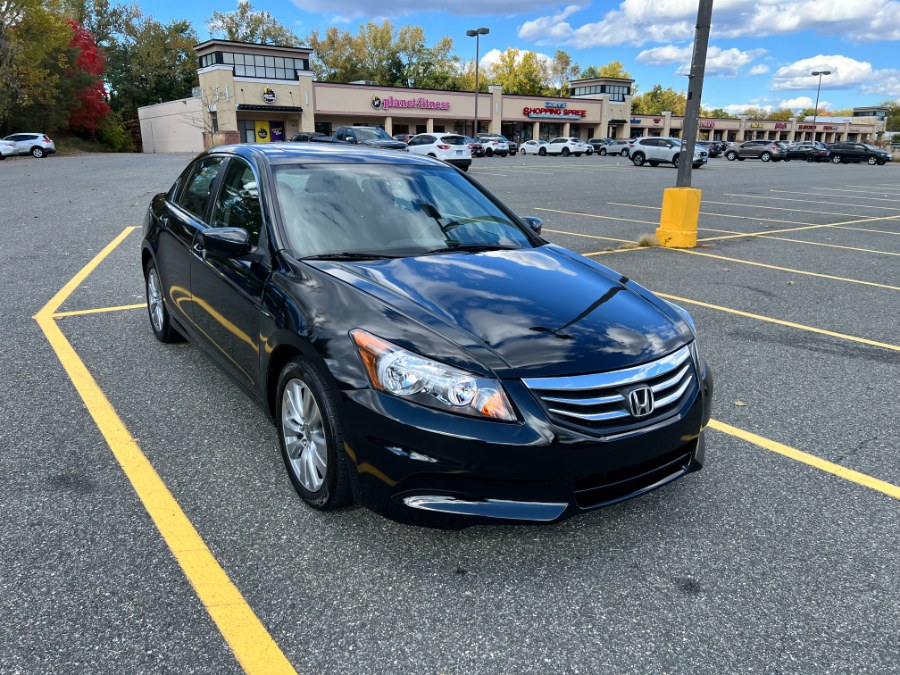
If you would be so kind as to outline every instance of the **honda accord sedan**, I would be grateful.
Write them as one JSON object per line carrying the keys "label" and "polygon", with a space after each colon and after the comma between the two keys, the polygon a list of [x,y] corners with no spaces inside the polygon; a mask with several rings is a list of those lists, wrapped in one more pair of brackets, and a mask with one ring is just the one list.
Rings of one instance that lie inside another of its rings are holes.
{"label": "honda accord sedan", "polygon": [[354,500],[394,520],[457,528],[477,522],[550,522],[646,493],[701,467],[712,393],[711,374],[699,351],[694,323],[686,311],[661,299],[623,275],[541,238],[539,219],[520,216],[458,169],[430,157],[367,148],[305,144],[261,144],[217,147],[194,158],[168,192],[154,196],[146,217],[141,251],[150,322],[155,338],[166,343],[187,337],[242,388],[272,417],[288,476],[302,500],[314,509],[330,510]]}

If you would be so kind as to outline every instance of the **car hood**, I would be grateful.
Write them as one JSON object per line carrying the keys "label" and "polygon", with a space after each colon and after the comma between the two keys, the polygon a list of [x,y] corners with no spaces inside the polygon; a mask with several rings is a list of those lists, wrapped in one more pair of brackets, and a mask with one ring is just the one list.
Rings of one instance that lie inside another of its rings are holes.
{"label": "car hood", "polygon": [[407,144],[400,141],[381,139],[373,139],[371,140],[366,140],[362,141],[362,144],[380,148],[397,149],[399,150],[406,149]]}
{"label": "car hood", "polygon": [[478,343],[487,346],[505,366],[493,369],[519,375],[562,375],[616,369],[652,360],[671,352],[692,339],[689,327],[676,320],[644,296],[623,277],[553,245],[538,248],[470,253],[445,254],[372,261],[331,263],[315,266],[381,298],[413,319],[429,325],[445,326],[436,330],[458,344],[468,343],[453,336],[461,328]]}

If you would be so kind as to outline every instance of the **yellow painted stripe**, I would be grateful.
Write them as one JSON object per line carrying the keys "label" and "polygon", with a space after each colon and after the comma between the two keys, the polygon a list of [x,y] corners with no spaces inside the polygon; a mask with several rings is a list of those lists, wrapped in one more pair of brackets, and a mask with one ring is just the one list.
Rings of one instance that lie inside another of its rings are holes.
{"label": "yellow painted stripe", "polygon": [[[705,211],[701,210],[699,215],[704,216],[724,217],[729,218],[749,220],[760,222],[770,222],[792,224],[804,226],[815,226],[816,224],[800,221],[777,219],[760,218],[753,216],[745,216],[730,214],[724,214]],[[617,202],[607,202],[608,205],[629,207],[634,208],[649,209],[661,211],[661,207],[634,204]],[[702,229],[709,229],[707,228],[699,228]]]}
{"label": "yellow painted stripe", "polygon": [[572,215],[591,218],[608,220],[626,222],[630,222],[650,225],[655,227],[659,226],[659,222],[632,219],[585,213],[535,207],[534,210],[539,211],[550,212],[568,215]]}
{"label": "yellow painted stripe", "polygon": [[764,449],[777,453],[794,460],[860,485],[883,493],[896,499],[900,499],[900,486],[883,481],[862,473],[828,461],[821,458],[786,445],[713,419],[709,423],[708,427],[741,439]]}
{"label": "yellow painted stripe", "polygon": [[[829,189],[828,192],[820,193],[811,193],[796,191],[789,191],[785,190],[771,189],[770,192],[782,194],[794,194],[807,196],[828,197],[833,190]],[[867,197],[859,195],[854,195],[852,198],[864,199],[872,201],[900,202],[900,199],[896,199],[872,197]],[[839,195],[832,195],[836,197]]]}
{"label": "yellow painted stripe", "polygon": [[838,225],[832,225],[833,228],[868,232],[884,234],[896,235],[900,235],[900,232],[880,230],[878,229],[855,227]]}
{"label": "yellow painted stripe", "polygon": [[52,315],[52,318],[60,318],[101,313],[107,313],[145,308],[147,307],[146,303],[142,303],[138,304],[126,305],[119,306],[81,310],[62,312],[57,312]]}
{"label": "yellow painted stripe", "polygon": [[774,324],[824,335],[840,339],[869,345],[895,351],[900,351],[900,346],[859,337],[787,321],[721,306],[654,291],[656,295],[678,302],[686,303]]}
{"label": "yellow painted stripe", "polygon": [[875,254],[895,256],[900,256],[900,252],[894,252],[841,245],[832,244],[821,242],[815,242],[775,236],[759,235],[759,238],[776,240],[802,244],[816,246]]}
{"label": "yellow painted stripe", "polygon": [[663,250],[723,260],[736,263],[754,266],[808,276],[844,282],[864,285],[891,290],[900,291],[900,287],[861,280],[830,275],[752,261],[734,258],[685,249],[664,248]]}
{"label": "yellow painted stripe", "polygon": [[77,274],[34,316],[134,489],[203,604],[245,672],[259,675],[295,673],[293,668],[220,565],[129,432],[85,365],[61,331],[53,316],[61,305],[78,286],[134,228],[127,228]]}
{"label": "yellow painted stripe", "polygon": [[[830,202],[825,202],[818,200],[807,200],[791,198],[775,197],[766,195],[759,198],[762,199],[794,202],[809,204],[837,206],[849,206],[853,208],[859,208],[898,211],[898,208],[873,205],[849,204],[834,203]],[[726,193],[726,196],[746,197],[745,195]]]}
{"label": "yellow painted stripe", "polygon": [[543,232],[549,232],[585,238],[618,242],[622,243],[637,244],[632,240],[614,238],[596,235],[578,233],[574,232],[544,228],[543,227]]}
{"label": "yellow painted stripe", "polygon": [[[753,209],[761,209],[794,212],[812,213],[825,215],[840,216],[863,218],[867,216],[861,214],[810,210],[802,207],[790,208],[753,204],[746,204],[730,202],[723,202],[705,199],[702,202],[709,204],[721,205]],[[742,198],[747,198],[749,195],[726,193],[725,196],[730,196]]]}

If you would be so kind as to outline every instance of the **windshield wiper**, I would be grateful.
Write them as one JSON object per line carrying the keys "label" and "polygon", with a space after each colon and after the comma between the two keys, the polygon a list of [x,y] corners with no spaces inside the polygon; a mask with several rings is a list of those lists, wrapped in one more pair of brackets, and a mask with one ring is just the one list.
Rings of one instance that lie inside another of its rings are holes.
{"label": "windshield wiper", "polygon": [[301,257],[300,260],[363,260],[386,259],[392,259],[399,256],[388,255],[377,253],[353,252],[334,252],[332,253],[315,254]]}
{"label": "windshield wiper", "polygon": [[419,255],[436,254],[458,252],[476,252],[500,250],[516,250],[522,247],[514,246],[507,246],[496,244],[462,244],[458,245],[452,245],[445,247],[429,250]]}

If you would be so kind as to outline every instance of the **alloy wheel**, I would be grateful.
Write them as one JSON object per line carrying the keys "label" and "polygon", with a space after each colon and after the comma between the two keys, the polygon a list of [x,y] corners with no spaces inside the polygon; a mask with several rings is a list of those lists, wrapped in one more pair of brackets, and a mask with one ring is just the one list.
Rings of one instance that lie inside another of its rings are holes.
{"label": "alloy wheel", "polygon": [[154,328],[158,332],[164,331],[164,310],[161,290],[157,272],[155,268],[151,268],[147,276],[147,294],[151,320]]}
{"label": "alloy wheel", "polygon": [[328,457],[324,424],[321,411],[309,386],[301,380],[294,378],[285,385],[282,397],[281,416],[281,431],[291,470],[305,489],[313,494],[322,488],[327,472]]}

